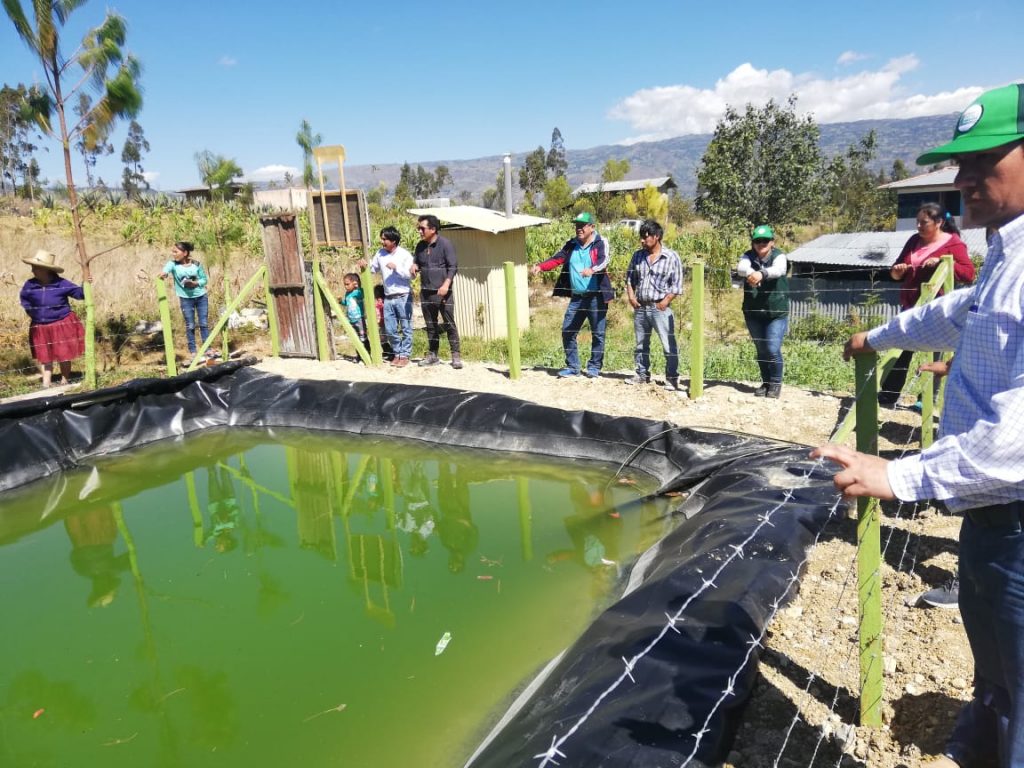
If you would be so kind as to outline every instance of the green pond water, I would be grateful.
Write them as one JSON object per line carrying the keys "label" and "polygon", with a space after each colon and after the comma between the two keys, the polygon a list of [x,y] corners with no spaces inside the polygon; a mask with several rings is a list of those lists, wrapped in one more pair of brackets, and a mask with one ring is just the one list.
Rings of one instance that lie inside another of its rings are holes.
{"label": "green pond water", "polygon": [[552,657],[569,645],[620,590],[627,567],[670,525],[662,506],[637,500],[654,487],[649,477],[634,474],[610,484],[616,468],[484,452],[454,452],[439,446],[233,429],[109,458],[97,467],[0,498],[0,766],[72,768],[131,766],[302,766],[460,766],[524,684]]}

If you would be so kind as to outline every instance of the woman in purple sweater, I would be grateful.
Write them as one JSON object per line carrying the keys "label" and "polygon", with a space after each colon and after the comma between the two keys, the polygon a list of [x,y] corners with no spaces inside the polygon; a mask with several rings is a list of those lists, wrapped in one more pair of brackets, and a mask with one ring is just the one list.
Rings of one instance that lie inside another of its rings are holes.
{"label": "woman in purple sweater", "polygon": [[71,308],[69,299],[84,300],[83,288],[60,276],[64,268],[57,265],[55,255],[40,249],[32,258],[22,258],[23,262],[31,266],[33,277],[25,282],[20,293],[20,303],[31,319],[29,338],[32,355],[40,364],[43,388],[51,387],[53,363],[58,361],[60,369],[61,384],[68,384],[72,360],[82,355],[84,351],[84,327]]}

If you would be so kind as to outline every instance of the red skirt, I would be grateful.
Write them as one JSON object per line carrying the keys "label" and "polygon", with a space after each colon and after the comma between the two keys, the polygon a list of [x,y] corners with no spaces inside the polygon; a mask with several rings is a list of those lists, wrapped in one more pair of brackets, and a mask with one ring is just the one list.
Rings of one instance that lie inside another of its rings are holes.
{"label": "red skirt", "polygon": [[70,361],[81,356],[84,352],[84,327],[75,313],[71,312],[61,320],[46,324],[31,324],[29,331],[29,338],[32,356],[40,363],[46,363]]}

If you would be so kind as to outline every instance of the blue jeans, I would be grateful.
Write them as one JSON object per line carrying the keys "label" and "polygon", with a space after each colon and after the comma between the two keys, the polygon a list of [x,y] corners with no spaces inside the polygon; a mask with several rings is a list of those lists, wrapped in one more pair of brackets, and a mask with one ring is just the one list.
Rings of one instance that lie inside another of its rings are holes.
{"label": "blue jeans", "polygon": [[566,361],[566,367],[575,371],[580,371],[580,365],[577,342],[577,335],[585,321],[589,322],[592,335],[591,355],[586,369],[593,371],[600,371],[603,364],[606,322],[607,304],[602,294],[598,293],[574,294],[570,300],[564,316],[562,328],[562,340]]}
{"label": "blue jeans", "polygon": [[410,293],[393,297],[385,297],[383,309],[383,315],[385,330],[394,354],[396,358],[401,357],[410,358],[412,348],[412,297]]}
{"label": "blue jeans", "polygon": [[180,305],[184,318],[187,344],[189,352],[194,355],[198,351],[194,335],[197,323],[201,339],[201,343],[205,343],[208,336],[208,296],[205,294],[191,298],[180,297]]}
{"label": "blue jeans", "polygon": [[752,313],[745,313],[744,317],[748,331],[755,345],[756,358],[762,381],[767,384],[781,384],[783,380],[783,371],[782,342],[788,328],[788,316],[773,319],[757,316]]}
{"label": "blue jeans", "polygon": [[665,353],[666,363],[666,376],[669,380],[678,378],[678,354],[674,328],[674,314],[670,306],[663,311],[651,304],[643,304],[634,311],[634,327],[636,342],[634,355],[637,375],[643,377],[649,377],[650,369],[650,342],[652,331],[656,332]]}
{"label": "blue jeans", "polygon": [[991,761],[1003,768],[1024,768],[1024,532],[1019,522],[1004,526],[980,527],[965,516],[961,529],[959,558],[960,562],[959,606],[975,665],[974,697],[961,711],[945,751],[964,767]]}

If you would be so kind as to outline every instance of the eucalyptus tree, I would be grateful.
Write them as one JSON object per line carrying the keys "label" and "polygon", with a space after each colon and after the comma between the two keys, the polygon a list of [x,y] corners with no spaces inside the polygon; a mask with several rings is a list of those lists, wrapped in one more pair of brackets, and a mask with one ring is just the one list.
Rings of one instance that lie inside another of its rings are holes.
{"label": "eucalyptus tree", "polygon": [[142,164],[143,153],[150,152],[150,145],[144,134],[143,130],[137,121],[132,120],[122,149],[121,160],[124,165],[122,177],[122,186],[126,195],[129,199],[138,198],[141,190],[150,188]]}
{"label": "eucalyptus tree", "polygon": [[[84,279],[90,278],[90,256],[85,245],[78,199],[71,164],[71,152],[74,144],[80,137],[88,148],[96,147],[107,139],[117,120],[135,117],[141,108],[142,100],[139,82],[141,67],[138,61],[125,51],[126,22],[119,14],[108,11],[102,23],[88,31],[69,56],[62,51],[61,38],[64,26],[73,12],[85,4],[86,0],[32,0],[33,20],[28,17],[20,0],[2,0],[4,9],[20,37],[42,66],[44,84],[28,93],[23,109],[46,135],[58,140],[61,144],[76,247]],[[95,103],[75,122],[68,107],[77,103],[78,94],[87,88],[97,95]]]}

